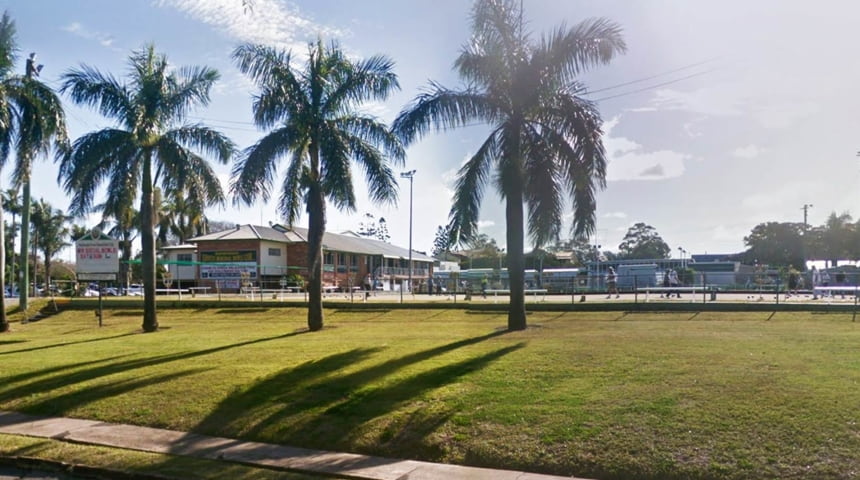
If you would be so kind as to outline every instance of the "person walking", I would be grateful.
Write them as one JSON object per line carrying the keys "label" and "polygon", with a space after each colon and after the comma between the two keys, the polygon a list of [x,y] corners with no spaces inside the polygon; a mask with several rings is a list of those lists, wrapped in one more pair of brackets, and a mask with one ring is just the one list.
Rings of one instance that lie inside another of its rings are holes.
{"label": "person walking", "polygon": [[[671,288],[675,289],[679,287],[679,278],[677,273],[675,269],[671,269],[669,272],[669,282]],[[681,298],[679,290],[674,290],[675,294],[677,298]]]}
{"label": "person walking", "polygon": [[608,299],[612,297],[613,291],[616,296],[616,298],[620,298],[619,292],[617,286],[617,275],[613,267],[609,265],[606,278],[607,280],[608,294],[606,298]]}
{"label": "person walking", "polygon": [[813,295],[813,300],[818,300],[818,288],[821,284],[821,280],[822,280],[820,272],[815,266],[813,266],[811,275],[812,279]]}
{"label": "person walking", "polygon": [[670,274],[670,270],[666,269],[663,274],[662,285],[664,289],[664,293],[659,298],[664,298],[670,298],[670,293],[671,293],[669,289],[670,285],[670,280],[669,276]]}
{"label": "person walking", "polygon": [[485,300],[487,297],[488,279],[486,275],[484,275],[481,281],[481,288],[482,296]]}

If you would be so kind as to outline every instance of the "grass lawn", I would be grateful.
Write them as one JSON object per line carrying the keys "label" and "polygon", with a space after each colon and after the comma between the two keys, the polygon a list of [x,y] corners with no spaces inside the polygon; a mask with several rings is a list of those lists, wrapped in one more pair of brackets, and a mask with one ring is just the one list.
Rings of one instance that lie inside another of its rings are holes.
{"label": "grass lawn", "polygon": [[306,316],[304,309],[250,308],[160,311],[161,332],[140,334],[141,311],[113,311],[99,329],[91,312],[69,311],[36,323],[12,325],[13,332],[0,335],[0,408],[36,414],[62,415],[160,427],[299,446],[407,458],[612,479],[852,478],[860,473],[860,323],[852,323],[850,314],[760,313],[643,314],[542,312],[529,315],[530,330],[514,333],[502,332],[507,320],[503,313],[469,313],[457,310],[328,311],[324,331],[305,334]]}

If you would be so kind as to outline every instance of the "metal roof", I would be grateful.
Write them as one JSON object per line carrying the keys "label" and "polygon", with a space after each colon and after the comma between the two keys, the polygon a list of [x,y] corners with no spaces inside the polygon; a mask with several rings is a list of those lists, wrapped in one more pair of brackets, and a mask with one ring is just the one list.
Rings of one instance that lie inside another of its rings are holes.
{"label": "metal roof", "polygon": [[[213,241],[244,240],[263,240],[284,243],[307,243],[308,229],[300,227],[288,227],[277,224],[267,227],[245,224],[234,228],[189,239],[190,243]],[[372,255],[379,255],[386,258],[403,259],[409,259],[409,249],[396,246],[379,240],[362,237],[350,232],[343,234],[325,232],[323,239],[323,250]],[[434,262],[434,258],[413,250],[412,255],[413,261]]]}

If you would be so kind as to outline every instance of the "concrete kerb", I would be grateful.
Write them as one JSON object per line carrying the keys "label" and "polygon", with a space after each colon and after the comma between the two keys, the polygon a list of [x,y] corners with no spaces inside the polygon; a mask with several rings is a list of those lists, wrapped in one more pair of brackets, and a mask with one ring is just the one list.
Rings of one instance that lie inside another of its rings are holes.
{"label": "concrete kerb", "polygon": [[505,470],[500,470],[378,457],[346,453],[340,453],[231,439],[170,430],[60,417],[41,417],[0,410],[0,433],[12,434],[157,453],[195,457],[284,470],[324,474],[354,479],[373,480],[557,480],[574,478]]}

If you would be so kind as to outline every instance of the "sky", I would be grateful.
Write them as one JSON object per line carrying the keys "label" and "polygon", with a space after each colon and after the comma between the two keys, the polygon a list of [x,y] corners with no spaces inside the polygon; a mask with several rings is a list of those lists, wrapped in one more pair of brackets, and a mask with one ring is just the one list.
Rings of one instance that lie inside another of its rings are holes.
{"label": "sky", "polygon": [[[605,17],[621,25],[628,51],[605,66],[595,67],[581,76],[604,119],[604,142],[609,159],[607,188],[598,194],[596,232],[591,242],[614,252],[630,226],[641,221],[654,227],[676,255],[703,253],[733,253],[744,249],[743,239],[759,222],[803,222],[803,205],[809,204],[808,223],[821,225],[832,212],[860,215],[860,137],[860,94],[860,63],[855,59],[860,32],[856,27],[860,4],[833,0],[810,2],[787,0],[692,2],[682,0],[523,0],[526,28],[535,39],[561,24],[572,25],[591,17]],[[365,105],[364,110],[389,123],[431,80],[452,88],[463,86],[451,66],[468,38],[471,1],[459,0],[409,1],[397,0],[254,0],[251,12],[238,0],[0,0],[17,24],[21,66],[28,52],[36,52],[44,67],[40,78],[56,88],[63,73],[84,64],[123,78],[130,53],[151,42],[176,66],[206,65],[221,72],[208,107],[192,111],[189,120],[218,128],[243,149],[264,135],[252,123],[250,100],[255,88],[230,61],[230,52],[242,42],[264,43],[303,53],[315,38],[334,39],[355,59],[383,53],[394,60],[401,88],[387,102]],[[476,125],[456,131],[429,134],[408,148],[406,162],[394,171],[416,170],[412,192],[414,249],[431,251],[437,226],[447,224],[456,169],[473,154],[489,131],[486,126]],[[406,247],[409,240],[410,185],[402,179],[397,205],[375,205],[367,199],[360,174],[355,181],[358,197],[357,212],[341,212],[328,208],[328,231],[357,230],[365,212],[386,219],[393,243]],[[207,210],[209,219],[263,225],[280,221],[273,203],[238,207],[229,202],[227,207]],[[35,165],[32,195],[65,210],[69,200],[57,182],[57,166],[48,158]],[[480,230],[505,247],[504,207],[497,193],[487,188],[480,216]],[[70,137],[111,126],[110,121],[65,99]],[[226,188],[231,165],[214,166]],[[99,217],[78,220],[92,227]],[[8,167],[0,186],[9,187]],[[305,214],[297,225],[307,226]]]}

